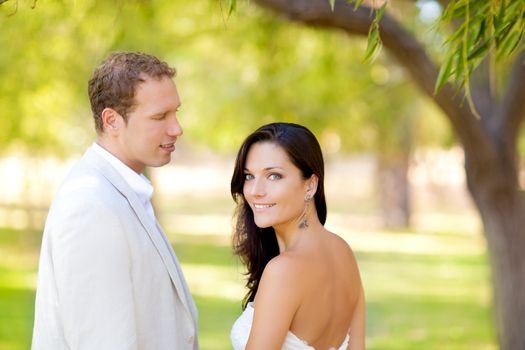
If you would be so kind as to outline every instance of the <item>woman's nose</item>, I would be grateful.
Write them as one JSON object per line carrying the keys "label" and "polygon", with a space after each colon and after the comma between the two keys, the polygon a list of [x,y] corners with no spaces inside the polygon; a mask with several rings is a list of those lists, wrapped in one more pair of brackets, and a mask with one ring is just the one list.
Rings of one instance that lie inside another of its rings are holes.
{"label": "woman's nose", "polygon": [[252,196],[257,197],[261,197],[265,195],[266,194],[264,182],[263,180],[258,178],[254,178],[253,180],[249,182],[249,194]]}

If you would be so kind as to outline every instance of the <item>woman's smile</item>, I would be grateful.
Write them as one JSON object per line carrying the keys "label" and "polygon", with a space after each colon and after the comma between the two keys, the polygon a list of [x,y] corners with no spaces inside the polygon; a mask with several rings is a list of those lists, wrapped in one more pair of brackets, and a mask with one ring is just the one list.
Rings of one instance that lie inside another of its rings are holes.
{"label": "woman's smile", "polygon": [[256,203],[252,203],[253,207],[257,212],[264,211],[264,210],[272,207],[276,205],[275,203],[268,204]]}

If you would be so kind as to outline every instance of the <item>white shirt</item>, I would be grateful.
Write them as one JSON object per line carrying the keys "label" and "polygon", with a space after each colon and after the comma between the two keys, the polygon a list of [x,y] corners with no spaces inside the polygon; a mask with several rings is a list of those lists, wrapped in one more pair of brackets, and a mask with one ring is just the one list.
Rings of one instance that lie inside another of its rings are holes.
{"label": "white shirt", "polygon": [[139,174],[130,168],[108,151],[95,142],[91,147],[98,154],[110,163],[137,195],[139,199],[144,206],[147,212],[154,222],[156,222],[156,220],[153,208],[151,204],[151,199],[154,189],[150,182],[143,174]]}
{"label": "white shirt", "polygon": [[178,261],[169,241],[162,231],[156,220],[153,208],[150,200],[153,193],[153,187],[150,182],[143,174],[139,174],[126,165],[120,160],[108,151],[95,142],[92,146],[92,149],[110,163],[123,178],[137,195],[139,199],[145,207],[147,212],[155,224],[161,237],[168,249],[173,260],[178,264]]}

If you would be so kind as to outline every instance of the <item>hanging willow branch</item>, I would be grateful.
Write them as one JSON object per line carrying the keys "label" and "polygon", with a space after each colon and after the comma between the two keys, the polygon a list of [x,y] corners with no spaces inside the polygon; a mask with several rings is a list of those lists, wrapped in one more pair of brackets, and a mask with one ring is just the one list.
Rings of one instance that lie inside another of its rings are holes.
{"label": "hanging willow branch", "polygon": [[[523,51],[524,45],[520,45],[525,29],[525,0],[451,0],[446,3],[435,28],[449,34],[444,43],[445,58],[440,68],[434,87],[435,94],[448,82],[456,87],[458,91],[462,90],[473,114],[480,117],[475,108],[470,89],[470,77],[472,72],[487,57],[491,63],[491,71],[495,72],[495,66],[498,61],[518,51]],[[380,22],[389,3],[389,0],[367,0],[365,5],[370,7],[373,18],[368,34],[368,42],[364,57],[366,61],[373,61],[381,49]],[[228,6],[228,15],[236,11],[237,0],[227,0]],[[354,4],[354,10],[362,6],[365,0],[344,0],[348,3]],[[336,0],[326,0],[332,11],[337,12]]]}
{"label": "hanging willow branch", "polygon": [[[525,0],[451,0],[444,9],[436,25],[445,32],[451,27],[451,23],[460,23],[459,27],[450,33],[444,44],[447,54],[439,72],[435,85],[435,92],[439,91],[446,83],[452,83],[459,90],[464,89],[466,99],[472,112],[480,118],[472,99],[470,87],[470,75],[483,60],[488,57],[494,72],[496,62],[518,51],[523,50],[524,46],[520,45],[525,29]],[[379,34],[379,24],[387,4],[386,1],[379,10],[375,10],[375,18],[371,26],[368,37],[368,45],[365,55],[365,60],[373,60],[381,47],[381,38]],[[347,0],[348,3],[355,3],[356,8],[362,4],[364,0]],[[333,9],[334,0],[328,0]]]}
{"label": "hanging willow branch", "polygon": [[525,1],[499,0],[452,0],[441,16],[438,25],[442,27],[448,25],[453,21],[460,21],[461,26],[449,36],[445,42],[448,54],[441,68],[435,87],[437,91],[447,82],[453,80],[456,85],[468,87],[470,73],[488,56],[493,56],[498,61],[523,48],[520,44],[525,28]]}
{"label": "hanging willow branch", "polygon": [[[15,15],[18,11],[18,0],[16,0],[14,3],[14,8],[13,12],[12,12],[7,15],[8,17],[11,16]],[[32,6],[31,4],[31,9],[35,9],[38,0],[34,0]],[[7,2],[8,0],[0,0],[0,6]]]}

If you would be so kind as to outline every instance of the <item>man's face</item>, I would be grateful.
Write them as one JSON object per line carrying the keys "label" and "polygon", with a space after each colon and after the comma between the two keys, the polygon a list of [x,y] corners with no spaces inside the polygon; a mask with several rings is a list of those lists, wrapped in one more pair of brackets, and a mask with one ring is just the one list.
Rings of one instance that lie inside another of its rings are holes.
{"label": "man's face", "polygon": [[128,112],[127,123],[123,123],[117,139],[118,145],[118,152],[117,157],[136,172],[141,173],[146,166],[157,167],[162,166],[170,162],[172,153],[175,149],[175,144],[177,137],[182,135],[183,131],[177,117],[177,111],[180,105],[180,99],[175,84],[171,78],[165,77],[158,79],[147,77],[145,81],[137,86],[135,94],[135,104],[132,111]]}

